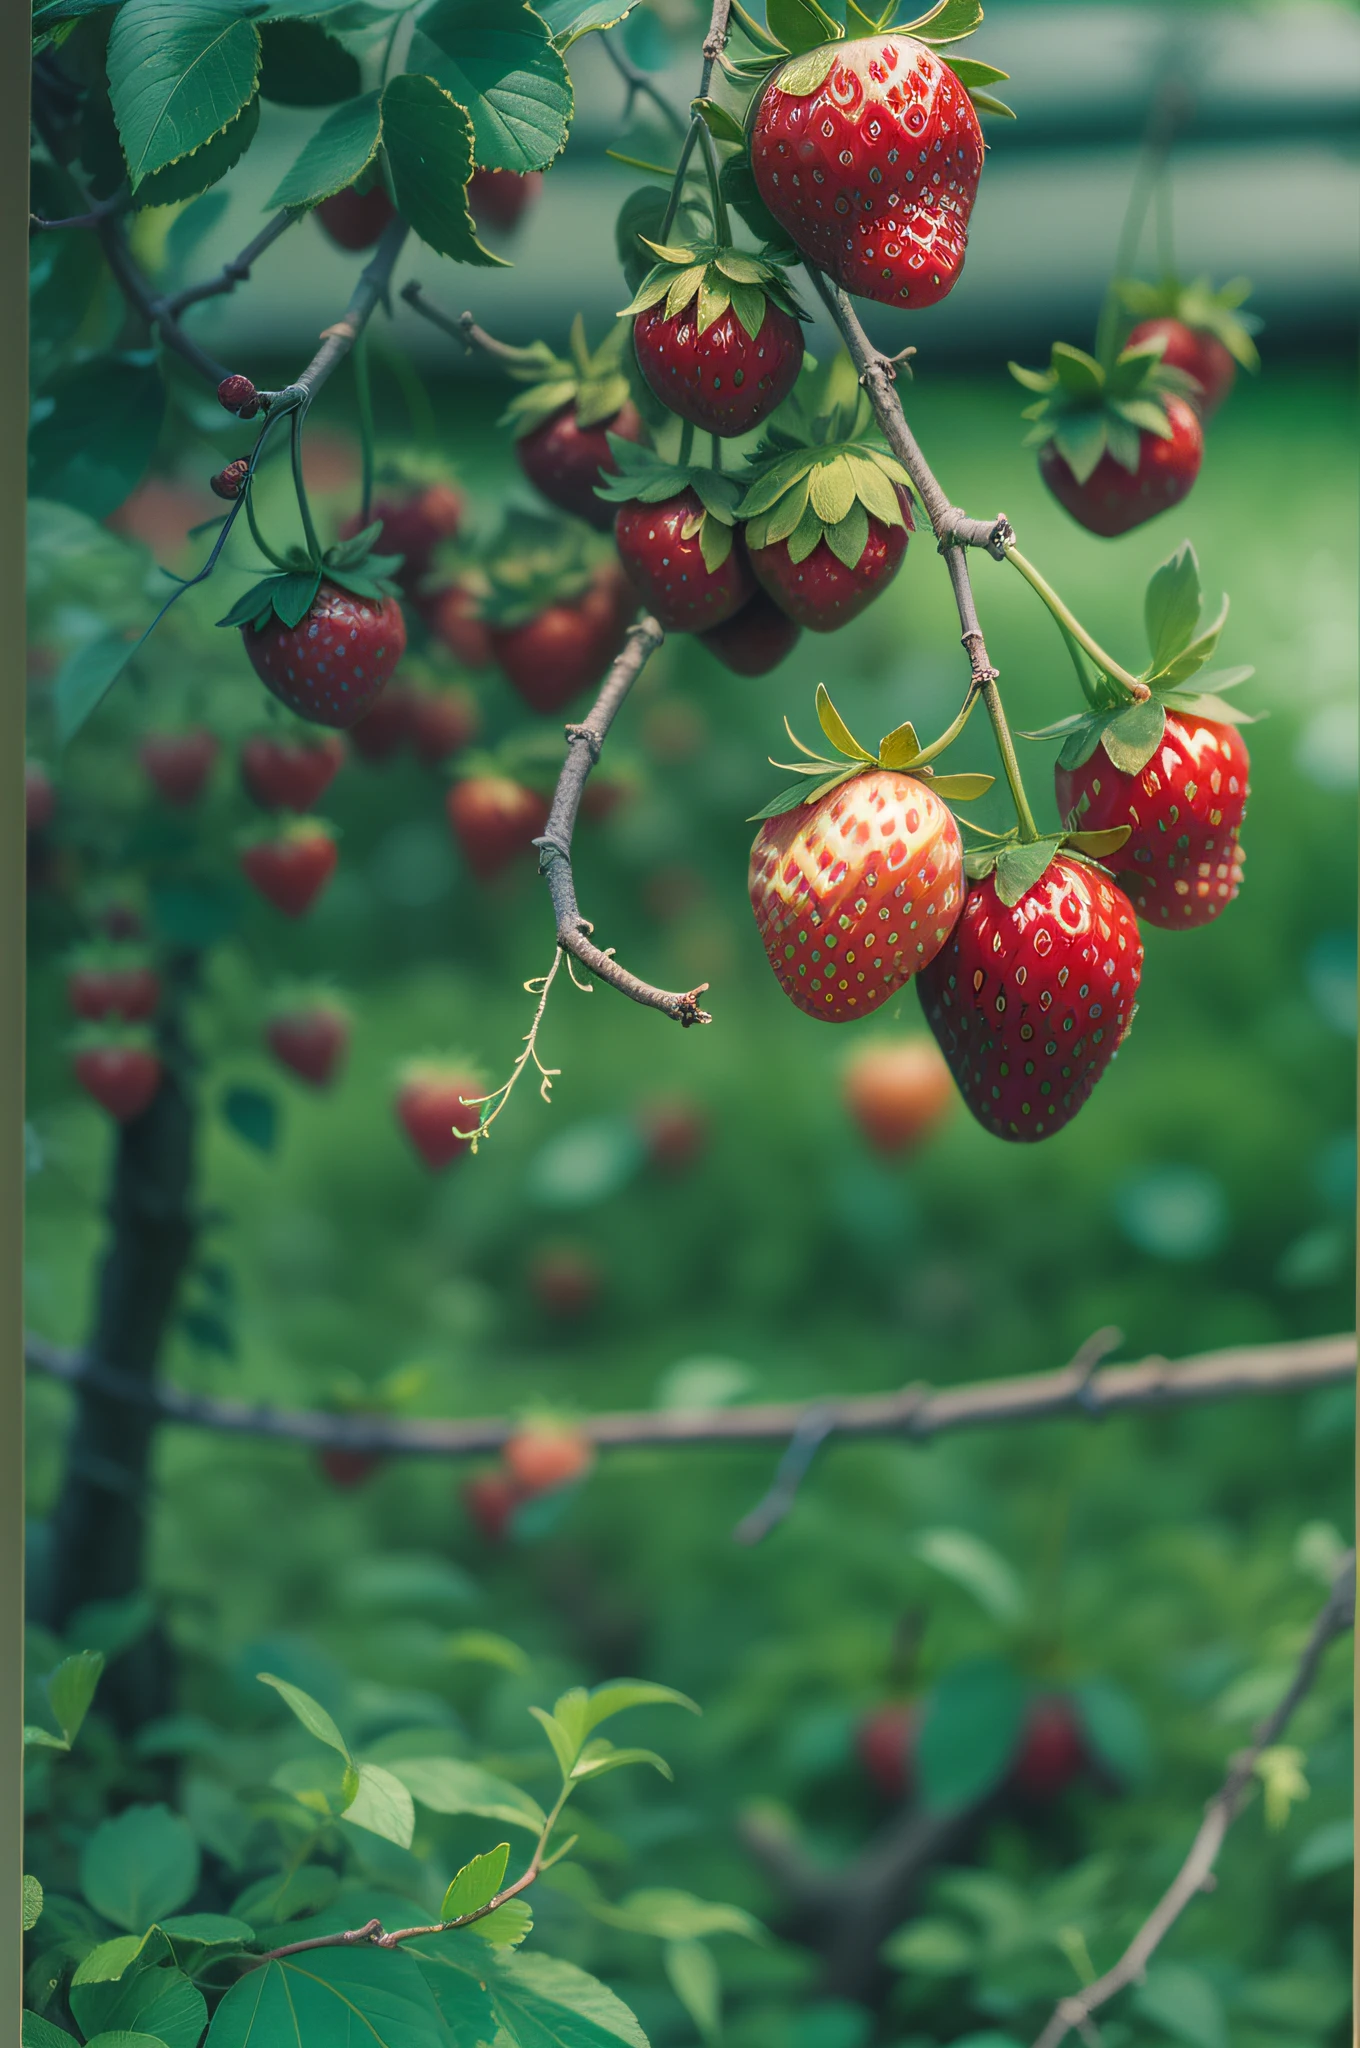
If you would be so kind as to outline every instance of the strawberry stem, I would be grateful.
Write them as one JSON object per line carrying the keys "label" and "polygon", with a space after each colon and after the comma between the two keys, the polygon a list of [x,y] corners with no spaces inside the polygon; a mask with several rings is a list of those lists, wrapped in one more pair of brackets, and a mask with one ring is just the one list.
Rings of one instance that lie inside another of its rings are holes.
{"label": "strawberry stem", "polygon": [[696,115],[692,120],[679,154],[666,211],[656,238],[661,244],[666,242],[680,206],[687,168],[700,131],[704,130],[704,123]]}
{"label": "strawberry stem", "polygon": [[963,730],[981,693],[980,688],[975,684],[971,688],[959,713],[944,733],[915,756],[907,772],[913,772],[916,768],[933,760],[946,750]]}
{"label": "strawberry stem", "polygon": [[247,522],[256,545],[264,556],[280,570],[287,570],[288,565],[265,539],[258,523],[254,506],[251,485],[247,481],[242,493],[244,499]]}
{"label": "strawberry stem", "polygon": [[1122,687],[1131,699],[1143,701],[1150,695],[1148,687],[1113,659],[1086,630],[1043,577],[1009,541],[1004,548],[1005,557],[1034,588],[1064,632],[1082,648],[1108,677]]}
{"label": "strawberry stem", "polygon": [[361,441],[361,498],[360,521],[361,527],[369,524],[374,475],[374,424],[368,356],[367,331],[358,336],[353,353],[356,387],[356,399]]}
{"label": "strawberry stem", "polygon": [[322,560],[322,552],[312,516],[303,476],[301,452],[301,430],[302,408],[298,407],[290,415],[290,452],[295,493],[309,556],[312,562],[319,566]]}
{"label": "strawberry stem", "polygon": [[739,0],[731,0],[730,9],[731,17],[739,26],[744,34],[756,47],[773,55],[783,56],[787,54],[785,47],[759,25],[741,4]]}
{"label": "strawberry stem", "polygon": [[700,140],[708,182],[714,221],[715,238],[720,247],[731,247],[732,235],[730,219],[720,186],[719,168],[714,140],[706,124],[701,122]]}
{"label": "strawberry stem", "polygon": [[1030,844],[1040,836],[1024,790],[1018,759],[994,674],[991,679],[980,684],[979,693],[984,700],[1007,782],[1017,815],[1020,844]]}
{"label": "strawberry stem", "polygon": [[695,429],[693,422],[686,419],[682,425],[678,456],[678,466],[685,467],[691,462]]}

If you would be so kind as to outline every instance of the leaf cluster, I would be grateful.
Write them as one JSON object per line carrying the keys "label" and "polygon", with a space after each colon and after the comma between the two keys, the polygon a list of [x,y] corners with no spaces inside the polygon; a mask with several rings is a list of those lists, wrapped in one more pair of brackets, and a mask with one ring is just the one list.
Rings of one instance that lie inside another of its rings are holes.
{"label": "leaf cluster", "polygon": [[871,752],[855,739],[834,706],[824,684],[818,684],[815,701],[819,724],[839,758],[830,758],[805,747],[784,721],[792,743],[808,758],[804,763],[771,763],[809,779],[786,789],[753,816],[752,821],[781,815],[797,807],[817,802],[836,788],[875,768],[911,774],[927,781],[938,796],[970,802],[986,793],[995,779],[989,775],[967,773],[938,776],[929,764],[961,727],[967,711],[945,739],[923,749],[912,724],[908,720],[883,737],[876,752]]}
{"label": "leaf cluster", "polygon": [[1023,416],[1035,423],[1025,440],[1028,446],[1054,445],[1079,483],[1085,483],[1106,454],[1132,475],[1138,470],[1144,433],[1169,440],[1174,432],[1167,411],[1168,399],[1193,397],[1199,386],[1185,373],[1162,363],[1165,338],[1156,337],[1123,350],[1108,366],[1068,343],[1054,342],[1047,371],[1033,371],[1011,362],[1011,375],[1027,389],[1042,394],[1037,403],[1025,409]]}

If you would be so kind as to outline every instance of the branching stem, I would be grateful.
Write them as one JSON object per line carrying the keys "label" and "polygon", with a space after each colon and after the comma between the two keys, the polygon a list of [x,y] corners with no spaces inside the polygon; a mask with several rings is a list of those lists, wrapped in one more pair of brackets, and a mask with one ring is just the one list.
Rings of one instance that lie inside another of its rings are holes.
{"label": "branching stem", "polygon": [[1004,555],[1038,594],[1063,631],[1087,653],[1100,669],[1122,688],[1130,698],[1141,701],[1150,697],[1149,688],[1110,656],[1088,632],[1042,575],[1019,551],[1011,539],[1004,543]]}

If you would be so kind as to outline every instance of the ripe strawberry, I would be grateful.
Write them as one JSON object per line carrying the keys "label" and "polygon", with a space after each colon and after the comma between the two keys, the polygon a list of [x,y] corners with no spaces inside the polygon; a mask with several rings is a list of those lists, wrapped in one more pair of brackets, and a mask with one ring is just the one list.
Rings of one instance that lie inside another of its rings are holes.
{"label": "ripe strawberry", "polygon": [[1251,335],[1260,322],[1240,310],[1251,288],[1246,279],[1238,279],[1216,292],[1207,275],[1185,285],[1172,274],[1155,284],[1136,279],[1118,279],[1114,288],[1129,313],[1138,321],[1129,338],[1129,347],[1160,339],[1163,346],[1161,362],[1195,380],[1191,401],[1206,422],[1232,390],[1238,365],[1256,372],[1260,358]]}
{"label": "ripe strawberry", "polygon": [[613,523],[611,509],[595,493],[601,473],[617,474],[618,465],[610,449],[610,435],[637,445],[644,441],[646,428],[631,401],[625,401],[616,412],[595,424],[582,425],[578,402],[573,399],[515,442],[515,454],[526,477],[550,503],[604,532]]}
{"label": "ripe strawberry", "polygon": [[802,561],[794,560],[787,540],[748,550],[752,570],[764,590],[797,625],[819,632],[832,632],[861,613],[893,578],[902,563],[913,524],[909,495],[899,488],[898,497],[904,520],[903,527],[891,526],[870,517],[864,550],[853,567],[846,566],[823,538]]}
{"label": "ripe strawberry", "polygon": [[543,796],[503,775],[477,774],[453,784],[446,795],[446,808],[450,826],[474,877],[480,881],[491,881],[518,857],[532,851],[532,841],[545,830],[549,807]]}
{"label": "ripe strawberry", "polygon": [[219,746],[216,736],[205,728],[197,727],[180,732],[152,733],[144,739],[139,748],[139,761],[143,771],[165,801],[176,808],[190,808],[199,801],[217,758]]}
{"label": "ripe strawberry", "polygon": [[50,776],[40,764],[30,761],[25,766],[25,816],[26,832],[30,835],[40,834],[50,826],[56,811],[56,794]]}
{"label": "ripe strawberry", "polygon": [[844,1076],[844,1100],[849,1113],[874,1149],[890,1158],[911,1150],[935,1129],[951,1107],[953,1091],[949,1070],[933,1041],[918,1037],[863,1046],[851,1059]]}
{"label": "ripe strawberry", "polygon": [[1092,867],[1060,853],[1011,907],[1001,900],[996,873],[972,885],[950,941],[919,981],[922,1006],[967,1105],[983,1127],[1007,1141],[1032,1142],[1053,1135],[1077,1114],[1117,1050],[1131,1024],[1143,953],[1132,906],[1121,890]]}
{"label": "ripe strawberry", "polygon": [[734,673],[748,678],[766,674],[781,664],[801,636],[801,627],[763,591],[758,588],[742,609],[727,620],[699,635],[700,643]]}
{"label": "ripe strawberry", "polygon": [[317,1459],[319,1467],[330,1482],[341,1490],[350,1490],[362,1484],[385,1462],[382,1453],[332,1446],[318,1450]]}
{"label": "ripe strawberry", "polygon": [[503,1541],[509,1531],[515,1510],[521,1503],[521,1496],[513,1481],[502,1471],[491,1471],[470,1477],[461,1487],[461,1499],[469,1518],[487,1541],[497,1543]]}
{"label": "ripe strawberry", "polygon": [[158,1091],[162,1076],[161,1061],[149,1046],[131,1041],[87,1045],[76,1052],[73,1065],[76,1077],[88,1094],[119,1123],[129,1122],[143,1113]]}
{"label": "ripe strawberry", "polygon": [[417,758],[428,765],[439,765],[463,749],[477,736],[482,721],[475,696],[462,685],[439,689],[413,688],[409,693],[408,718],[411,741]]}
{"label": "ripe strawberry", "polygon": [[1040,472],[1050,491],[1081,525],[1101,537],[1118,537],[1182,501],[1196,481],[1203,455],[1203,433],[1198,416],[1186,399],[1168,398],[1165,409],[1172,431],[1169,439],[1145,430],[1138,433],[1138,462],[1131,472],[1106,452],[1089,475],[1080,481],[1053,441],[1040,451]]}
{"label": "ripe strawberry", "polygon": [[340,526],[341,539],[352,539],[375,524],[380,528],[372,542],[383,555],[401,556],[401,567],[394,573],[404,592],[410,595],[428,572],[438,545],[457,534],[467,509],[464,494],[448,481],[434,480],[404,490],[395,488],[374,499],[367,521],[357,514]]}
{"label": "ripe strawberry", "polygon": [[552,1318],[567,1321],[579,1319],[595,1304],[600,1291],[599,1267],[588,1251],[571,1245],[541,1246],[530,1260],[528,1275],[530,1290],[539,1306]]}
{"label": "ripe strawberry", "polygon": [[517,226],[526,208],[538,195],[543,181],[542,172],[518,173],[504,169],[479,168],[473,172],[467,186],[468,205],[476,223],[508,233]]}
{"label": "ripe strawberry", "polygon": [[1047,1802],[1056,1799],[1083,1771],[1089,1759],[1086,1744],[1075,1713],[1069,1701],[1060,1694],[1035,1700],[1029,1711],[1021,1745],[1010,1774],[1013,1787],[1029,1799]]}
{"label": "ripe strawberry", "polygon": [[1129,335],[1129,345],[1134,346],[1159,338],[1164,342],[1161,362],[1192,377],[1202,395],[1194,399],[1195,408],[1205,423],[1215,413],[1229,394],[1235,381],[1237,365],[1227,347],[1210,331],[1192,329],[1180,320],[1168,317],[1140,322]]}
{"label": "ripe strawberry", "polygon": [[66,986],[68,1003],[75,1017],[94,1022],[114,1019],[126,1022],[142,1022],[154,1016],[159,1004],[161,989],[159,978],[153,968],[144,962],[105,961],[93,959],[75,965],[68,975]]}
{"label": "ripe strawberry", "polygon": [[602,567],[578,595],[545,605],[517,623],[488,623],[488,636],[496,661],[508,681],[530,708],[544,714],[558,711],[583,691],[600,683],[623,644],[635,602],[617,566]]}
{"label": "ripe strawberry", "polygon": [[264,734],[253,735],[242,745],[239,762],[242,780],[249,797],[262,809],[300,812],[310,809],[331,783],[345,759],[345,743],[338,734],[329,733],[322,737]]}
{"label": "ripe strawberry", "polygon": [[1240,830],[1249,793],[1249,754],[1237,728],[1196,714],[1167,710],[1162,736],[1150,759],[1134,774],[1115,767],[1101,744],[1080,767],[1054,769],[1059,815],[1072,816],[1083,830],[1130,826],[1130,837],[1102,860],[1119,878],[1141,919],[1169,929],[1191,929],[1210,923],[1236,896],[1241,880]]}
{"label": "ripe strawberry", "polygon": [[634,325],[634,346],[639,366],[651,389],[671,411],[705,431],[729,438],[745,434],[765,420],[792,390],[804,357],[803,335],[797,319],[770,298],[762,301],[763,318],[752,336],[731,306],[706,322],[710,309],[696,294],[671,317],[663,300],[638,313]]}
{"label": "ripe strawberry", "polygon": [[[406,644],[405,622],[396,597],[362,595],[322,576],[315,598],[296,625],[290,626],[270,610],[264,622],[240,622],[245,651],[265,686],[284,704],[308,722],[343,729],[353,726],[375,702],[394,670]],[[233,613],[223,623],[239,623]]]}
{"label": "ripe strawberry", "polygon": [[264,1036],[268,1048],[277,1060],[314,1088],[327,1088],[346,1058],[350,1036],[349,1014],[332,1001],[298,1003],[280,1011],[268,1021]]}
{"label": "ripe strawberry", "polygon": [[854,1740],[856,1755],[867,1774],[882,1795],[895,1803],[905,1800],[915,1788],[915,1744],[919,1729],[919,1711],[913,1703],[883,1704],[862,1718],[857,1727]]}
{"label": "ripe strawberry", "polygon": [[584,1476],[594,1461],[594,1450],[588,1439],[574,1429],[543,1424],[520,1431],[508,1440],[501,1451],[504,1464],[522,1498],[532,1498],[561,1489]]}
{"label": "ripe strawberry", "polygon": [[428,631],[464,666],[476,670],[491,666],[494,656],[487,628],[480,615],[478,595],[465,585],[454,581],[420,598],[420,610]]}
{"label": "ripe strawberry", "polygon": [[645,1142],[650,1163],[665,1174],[685,1172],[701,1155],[708,1141],[708,1121],[701,1104],[687,1097],[659,1097],[640,1105],[636,1113],[636,1120]]}
{"label": "ripe strawberry", "polygon": [[297,818],[281,828],[276,837],[253,841],[239,852],[239,865],[254,888],[286,916],[299,919],[310,909],[332,876],[338,859],[337,846],[328,829],[312,818]]}
{"label": "ripe strawberry", "polygon": [[800,1009],[827,1022],[849,1021],[879,1007],[936,957],[959,916],[964,891],[962,846],[955,818],[929,784],[904,773],[876,767],[839,782],[824,794],[764,820],[752,849],[748,879],[751,902],[770,963],[784,991]]}
{"label": "ripe strawberry", "polygon": [[621,562],[630,582],[667,632],[699,631],[732,618],[752,597],[755,585],[730,527],[711,522],[727,542],[717,565],[710,567],[703,545],[709,515],[696,490],[687,488],[659,503],[636,500],[620,504],[615,521],[615,536]]}
{"label": "ripe strawberry", "polygon": [[349,731],[349,738],[357,754],[370,766],[384,765],[402,749],[411,736],[411,691],[395,682],[388,687],[359,721]]}
{"label": "ripe strawberry", "polygon": [[344,250],[355,252],[364,250],[376,244],[387,225],[395,218],[395,211],[382,183],[378,180],[363,194],[350,186],[320,202],[314,209],[316,217],[331,240]]}
{"label": "ripe strawberry", "polygon": [[430,1168],[440,1172],[468,1151],[468,1141],[480,1126],[481,1110],[468,1104],[485,1093],[484,1083],[466,1067],[443,1063],[417,1062],[403,1070],[396,1099],[396,1113],[413,1145]]}
{"label": "ripe strawberry", "polygon": [[851,293],[916,310],[935,304],[953,288],[963,265],[969,221],[983,160],[984,143],[970,96],[943,58],[905,34],[882,34],[836,43],[795,58],[777,70],[759,98],[751,131],[751,165],[760,198],[801,251]]}

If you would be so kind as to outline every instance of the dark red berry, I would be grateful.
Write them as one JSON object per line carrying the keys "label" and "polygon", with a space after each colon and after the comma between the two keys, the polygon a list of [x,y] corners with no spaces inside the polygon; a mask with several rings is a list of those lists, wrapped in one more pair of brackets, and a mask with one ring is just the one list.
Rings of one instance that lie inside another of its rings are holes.
{"label": "dark red berry", "polygon": [[420,612],[431,635],[442,643],[454,657],[466,667],[477,670],[490,666],[495,658],[487,626],[481,617],[476,593],[464,586],[453,582],[419,600]]}
{"label": "dark red berry", "polygon": [[332,1003],[316,1003],[279,1012],[268,1024],[264,1035],[267,1047],[277,1060],[314,1088],[328,1087],[343,1063],[349,1046],[350,1028],[347,1014]]}
{"label": "dark red berry", "polygon": [[220,744],[213,733],[202,727],[175,733],[149,734],[139,748],[140,765],[163,799],[175,808],[189,808],[197,803],[202,794],[217,757]]}
{"label": "dark red berry", "polygon": [[245,458],[237,458],[210,479],[210,489],[220,498],[231,501],[238,499],[249,469],[249,461]]}
{"label": "dark red berry", "polygon": [[753,340],[730,306],[700,334],[697,297],[672,318],[667,318],[664,299],[640,313],[634,323],[634,346],[639,366],[653,391],[671,411],[705,431],[727,437],[745,434],[766,419],[791,391],[803,361],[804,347],[800,323],[767,298],[764,319]]}
{"label": "dark red berry", "polygon": [[645,426],[631,401],[610,418],[588,427],[581,426],[572,400],[515,443],[515,452],[524,474],[549,502],[605,532],[613,525],[615,507],[595,495],[600,475],[617,475],[617,465],[608,444],[608,434],[636,444],[645,441]]}
{"label": "dark red berry", "polygon": [[262,809],[302,812],[311,808],[329,786],[345,759],[345,743],[339,734],[329,733],[314,739],[257,734],[246,741],[240,750],[241,779],[251,799]]}
{"label": "dark red berry", "polygon": [[476,223],[508,232],[516,227],[526,208],[537,196],[543,181],[541,172],[518,173],[503,169],[479,169],[473,172],[467,187],[468,204]]}
{"label": "dark red berry", "polygon": [[698,635],[701,644],[734,673],[748,678],[763,675],[780,665],[800,638],[801,628],[763,589],[759,589],[734,616]]}
{"label": "dark red berry", "polygon": [[356,753],[369,765],[380,766],[392,759],[408,742],[411,730],[411,692],[399,683],[386,689],[369,711],[348,733]]}
{"label": "dark red berry", "polygon": [[90,962],[76,965],[67,976],[67,999],[73,1014],[85,1021],[117,1020],[128,1023],[145,1021],[153,1016],[159,1004],[161,991],[159,978],[152,967],[144,963],[127,964]]}
{"label": "dark red berry", "polygon": [[468,688],[456,685],[441,689],[413,688],[409,694],[408,717],[411,742],[417,759],[430,766],[441,764],[466,747],[477,735],[481,722],[477,701]]}
{"label": "dark red berry", "polygon": [[867,520],[868,537],[856,565],[847,568],[823,537],[804,559],[794,563],[785,540],[748,550],[755,577],[775,603],[799,625],[818,632],[832,632],[861,613],[883,590],[900,568],[914,523],[908,491],[894,485],[905,523],[901,527],[889,525],[870,515]]}
{"label": "dark red berry", "polygon": [[1012,1768],[1011,1779],[1014,1788],[1030,1799],[1047,1802],[1056,1798],[1081,1774],[1089,1759],[1085,1741],[1073,1707],[1062,1694],[1038,1699],[1031,1706],[1018,1755]]}
{"label": "dark red berry", "polygon": [[621,562],[630,582],[667,632],[703,631],[733,617],[753,595],[754,587],[739,535],[732,534],[726,558],[712,571],[705,562],[698,531],[685,538],[685,529],[698,519],[704,510],[694,490],[687,488],[674,496],[654,505],[633,499],[618,506],[615,522],[615,536]]}
{"label": "dark red berry", "polygon": [[432,1170],[442,1171],[468,1151],[470,1137],[479,1129],[481,1108],[472,1104],[486,1092],[484,1084],[464,1068],[444,1064],[418,1063],[405,1069],[395,1103],[398,1118],[419,1155]]}
{"label": "dark red berry", "polygon": [[320,202],[315,209],[316,216],[332,241],[347,251],[362,251],[374,245],[396,215],[383,184],[377,182],[365,193],[361,194],[349,187]]}
{"label": "dark red berry", "polygon": [[85,1048],[74,1056],[74,1071],[82,1087],[111,1116],[120,1123],[133,1120],[149,1106],[160,1085],[162,1070],[159,1058],[148,1048],[134,1045],[110,1044]]}
{"label": "dark red berry", "polygon": [[260,396],[252,380],[243,374],[230,374],[220,382],[217,388],[217,396],[220,403],[227,411],[243,419],[251,419],[260,409]]}
{"label": "dark red berry", "polygon": [[1237,365],[1231,353],[1218,336],[1203,328],[1193,328],[1175,317],[1161,317],[1144,321],[1134,328],[1124,346],[1129,349],[1164,336],[1165,346],[1160,360],[1163,365],[1183,372],[1194,378],[1202,393],[1200,398],[1192,400],[1202,419],[1207,422],[1228,396],[1235,381]]}
{"label": "dark red berry", "polygon": [[344,522],[340,530],[342,538],[350,538],[375,520],[382,524],[374,551],[402,556],[401,568],[394,572],[409,595],[428,572],[437,546],[457,533],[466,512],[464,493],[451,484],[440,482],[401,495],[391,494],[375,498],[366,521],[357,514]]}
{"label": "dark red berry", "polygon": [[510,684],[533,710],[546,714],[559,710],[583,691],[600,683],[624,641],[636,600],[617,566],[603,568],[579,597],[549,605],[520,625],[487,627],[495,658]]}
{"label": "dark red berry", "polygon": [[1139,435],[1140,450],[1137,471],[1129,472],[1106,451],[1088,478],[1080,483],[1052,440],[1039,452],[1039,470],[1049,490],[1082,526],[1101,537],[1118,537],[1184,500],[1196,480],[1204,453],[1201,422],[1194,408],[1181,398],[1166,398],[1165,409],[1172,431],[1169,439],[1145,429]]}
{"label": "dark red berry", "polygon": [[318,1463],[326,1478],[334,1485],[343,1490],[355,1488],[368,1479],[385,1462],[381,1453],[328,1445],[318,1451]]}
{"label": "dark red berry", "polygon": [[297,625],[290,628],[274,615],[262,629],[248,624],[240,629],[247,656],[268,690],[307,722],[346,730],[360,720],[378,698],[406,647],[405,623],[397,598],[363,598],[324,580],[312,605]]}
{"label": "dark red berry", "polygon": [[250,884],[287,917],[299,918],[309,910],[330,879],[338,860],[337,844],[317,821],[298,819],[275,839],[258,841],[241,850],[238,861]]}
{"label": "dark red berry", "polygon": [[505,776],[484,775],[471,777],[453,784],[445,799],[450,826],[474,877],[484,882],[493,879],[518,857],[532,853],[532,841],[545,830],[549,806],[542,796]]}

